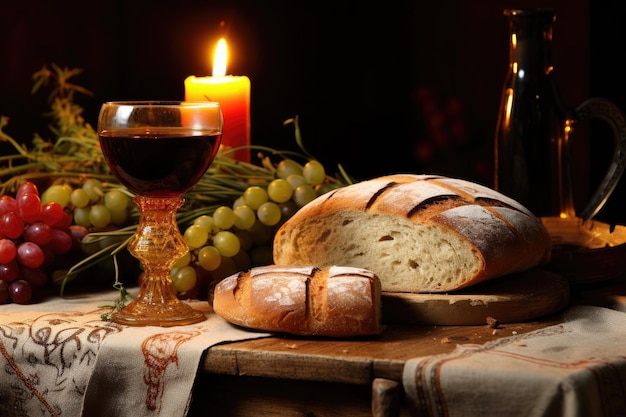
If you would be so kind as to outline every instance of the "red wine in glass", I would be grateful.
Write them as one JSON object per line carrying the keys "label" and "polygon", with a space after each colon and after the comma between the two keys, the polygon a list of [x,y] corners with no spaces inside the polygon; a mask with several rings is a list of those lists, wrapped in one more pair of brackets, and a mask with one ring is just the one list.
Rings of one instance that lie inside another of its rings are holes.
{"label": "red wine in glass", "polygon": [[209,167],[217,152],[220,135],[210,130],[193,130],[186,128],[161,128],[128,128],[100,131],[100,143],[109,167],[118,180],[130,190],[139,195],[153,197],[168,197],[180,195],[189,190],[202,177]]}

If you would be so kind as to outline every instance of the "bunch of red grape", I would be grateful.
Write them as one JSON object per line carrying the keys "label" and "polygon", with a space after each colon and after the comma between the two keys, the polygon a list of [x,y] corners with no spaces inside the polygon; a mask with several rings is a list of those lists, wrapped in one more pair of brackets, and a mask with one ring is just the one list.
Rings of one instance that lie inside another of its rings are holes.
{"label": "bunch of red grape", "polygon": [[45,286],[49,281],[46,267],[52,265],[57,257],[69,253],[75,245],[71,230],[72,216],[57,202],[42,202],[36,185],[31,182],[25,182],[18,188],[15,197],[4,195],[0,197],[0,303],[12,302],[23,304],[31,302],[37,289]]}

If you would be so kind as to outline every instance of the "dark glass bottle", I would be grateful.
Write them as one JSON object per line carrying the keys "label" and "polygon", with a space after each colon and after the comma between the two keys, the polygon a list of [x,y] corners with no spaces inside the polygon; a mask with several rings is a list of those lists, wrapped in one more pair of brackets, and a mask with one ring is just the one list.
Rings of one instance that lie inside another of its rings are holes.
{"label": "dark glass bottle", "polygon": [[503,12],[509,21],[509,70],[505,78],[495,136],[495,189],[517,200],[539,216],[557,215],[560,209],[559,195],[555,190],[559,190],[559,144],[568,139],[567,124],[575,115],[561,101],[553,71],[552,58],[552,29],[555,18],[555,10],[547,9],[514,10],[508,9]]}
{"label": "dark glass bottle", "polygon": [[602,207],[616,186],[626,166],[626,125],[623,114],[613,103],[601,98],[590,98],[575,108],[566,107],[559,93],[552,62],[552,34],[556,13],[554,9],[505,9],[504,14],[509,20],[509,70],[505,77],[495,135],[495,189],[523,204],[537,216],[577,217],[573,201],[571,140],[576,123],[597,119],[606,122],[612,129],[615,142],[615,151],[607,172],[600,185],[579,215],[584,219],[592,218]]}

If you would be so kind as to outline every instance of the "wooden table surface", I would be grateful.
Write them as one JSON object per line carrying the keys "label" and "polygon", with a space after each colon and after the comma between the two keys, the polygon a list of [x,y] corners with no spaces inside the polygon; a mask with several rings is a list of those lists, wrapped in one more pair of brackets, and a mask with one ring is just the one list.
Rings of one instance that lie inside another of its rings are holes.
{"label": "wooden table surface", "polygon": [[528,332],[561,322],[558,315],[540,320],[522,323],[503,324],[494,329],[486,324],[482,326],[417,326],[389,325],[379,337],[340,339],[327,339],[299,338],[291,336],[277,336],[215,346],[209,349],[201,366],[202,371],[209,373],[252,376],[360,384],[369,383],[375,378],[384,378],[400,381],[406,360],[416,357],[452,352],[458,344],[476,343],[481,344],[500,338]]}
{"label": "wooden table surface", "polygon": [[[214,346],[209,349],[202,361],[189,417],[212,415],[227,417],[251,416],[258,417],[329,417],[350,416],[403,417],[412,415],[406,403],[398,404],[403,398],[402,378],[405,362],[413,358],[450,353],[460,344],[482,344],[501,338],[524,333],[562,323],[562,317],[558,313],[530,321],[500,324],[495,328],[488,325],[389,325],[382,334],[376,337],[329,339],[282,335]],[[626,311],[626,276],[625,279],[595,286],[580,288],[573,292],[571,304],[588,304]]]}
{"label": "wooden table surface", "polygon": [[537,321],[501,325],[494,329],[486,324],[479,326],[439,326],[389,325],[381,335],[376,337],[341,339],[326,339],[304,338],[283,335],[213,346],[207,352],[201,364],[188,417],[215,415],[222,417],[407,417],[412,415],[404,398],[402,376],[405,362],[412,358],[451,352],[460,344],[474,343],[481,344],[500,338],[528,332],[562,322],[557,314]]}

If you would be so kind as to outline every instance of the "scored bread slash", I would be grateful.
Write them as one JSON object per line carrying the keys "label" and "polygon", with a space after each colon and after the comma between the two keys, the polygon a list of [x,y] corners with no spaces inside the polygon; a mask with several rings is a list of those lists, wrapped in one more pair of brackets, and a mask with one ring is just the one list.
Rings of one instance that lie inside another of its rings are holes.
{"label": "scored bread slash", "polygon": [[313,266],[290,266],[270,265],[255,268],[226,277],[216,285],[213,296],[213,310],[223,318],[233,324],[252,329],[302,335],[337,337],[364,336],[380,334],[383,330],[381,308],[381,286],[379,278],[372,272],[361,268],[333,266],[324,269]]}
{"label": "scored bread slash", "polygon": [[273,240],[273,262],[280,265],[316,265],[323,268],[332,265],[341,265],[364,268],[376,274],[381,281],[383,292],[440,293],[461,289],[495,278],[527,270],[548,262],[551,255],[552,243],[550,235],[539,219],[518,202],[487,187],[464,180],[433,175],[398,174],[380,177],[339,188],[317,198],[300,209],[279,228]]}

